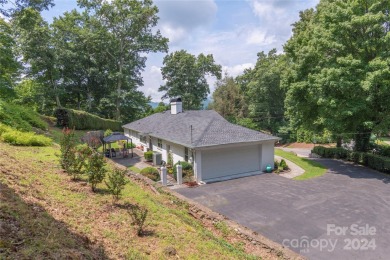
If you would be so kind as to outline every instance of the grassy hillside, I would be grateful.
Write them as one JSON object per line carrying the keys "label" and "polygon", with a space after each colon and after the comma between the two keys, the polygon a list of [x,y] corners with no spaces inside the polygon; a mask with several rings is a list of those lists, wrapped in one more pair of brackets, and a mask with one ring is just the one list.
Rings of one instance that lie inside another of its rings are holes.
{"label": "grassy hillside", "polygon": [[48,124],[41,118],[39,114],[35,112],[31,109],[22,107],[23,106],[16,105],[0,100],[0,123],[7,125],[22,131],[31,131],[35,128],[42,130],[46,130],[48,128]]}
{"label": "grassy hillside", "polygon": [[[0,142],[0,222],[4,223],[0,229],[0,258],[21,259],[45,259],[52,258],[63,259],[67,258],[74,259],[86,258],[103,259],[160,259],[169,257],[172,247],[176,250],[176,258],[204,259],[205,255],[209,259],[243,259],[258,258],[248,253],[264,254],[276,259],[260,247],[254,249],[250,242],[242,242],[236,237],[228,239],[230,232],[223,224],[205,228],[202,223],[188,214],[188,206],[170,195],[154,193],[148,188],[138,183],[131,182],[126,186],[123,197],[118,205],[113,205],[105,184],[98,185],[99,193],[92,193],[85,180],[71,181],[71,177],[61,170],[58,161],[59,149],[57,145],[46,147],[16,147]],[[136,204],[146,207],[149,211],[147,235],[138,238],[129,215],[124,207],[125,203]],[[223,225],[223,229],[217,228]]]}

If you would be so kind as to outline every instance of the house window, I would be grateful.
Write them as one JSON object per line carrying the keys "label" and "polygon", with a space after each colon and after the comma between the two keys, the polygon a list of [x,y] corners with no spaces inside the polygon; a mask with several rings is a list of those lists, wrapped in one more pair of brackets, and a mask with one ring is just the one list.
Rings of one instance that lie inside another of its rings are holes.
{"label": "house window", "polygon": [[184,158],[187,163],[189,159],[189,150],[186,146],[185,148],[184,153]]}
{"label": "house window", "polygon": [[139,138],[141,142],[146,144],[147,140],[147,137],[142,135],[140,135]]}
{"label": "house window", "polygon": [[162,139],[157,139],[158,145],[158,147],[162,149]]}

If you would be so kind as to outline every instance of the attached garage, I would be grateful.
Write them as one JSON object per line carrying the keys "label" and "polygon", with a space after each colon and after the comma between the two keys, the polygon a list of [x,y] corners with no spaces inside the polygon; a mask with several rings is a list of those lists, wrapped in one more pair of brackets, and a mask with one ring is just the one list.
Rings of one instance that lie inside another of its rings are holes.
{"label": "attached garage", "polygon": [[196,149],[195,168],[198,181],[211,182],[224,180],[248,176],[262,173],[269,164],[273,165],[274,155],[274,142],[266,142],[262,143],[243,144],[215,147],[210,147],[206,149]]}
{"label": "attached garage", "polygon": [[250,146],[245,146],[230,148],[225,148],[208,150],[202,151],[202,161],[201,165],[202,169],[202,179],[206,182],[228,178],[232,178],[250,174],[255,174],[261,172],[261,145],[252,145]]}

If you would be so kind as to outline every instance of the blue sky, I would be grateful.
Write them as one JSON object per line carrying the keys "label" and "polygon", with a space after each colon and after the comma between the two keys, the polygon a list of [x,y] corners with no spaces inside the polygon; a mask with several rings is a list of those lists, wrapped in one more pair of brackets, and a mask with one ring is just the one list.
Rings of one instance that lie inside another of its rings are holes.
{"label": "blue sky", "polygon": [[[195,0],[154,0],[158,7],[160,20],[158,26],[164,36],[170,38],[169,52],[184,49],[191,53],[196,55],[200,53],[213,54],[216,62],[222,65],[224,71],[233,76],[241,74],[245,68],[253,67],[256,62],[258,52],[263,51],[267,52],[275,47],[281,53],[283,44],[291,37],[291,24],[299,19],[299,11],[314,7],[320,0]],[[140,88],[146,95],[150,95],[154,101],[161,101],[162,93],[158,92],[158,88],[163,83],[160,71],[163,58],[166,54],[154,53],[148,55],[147,66],[143,74],[144,86]],[[67,11],[77,8],[76,0],[54,0],[55,6],[42,14],[49,21]],[[209,78],[211,92],[214,88],[215,79]]]}

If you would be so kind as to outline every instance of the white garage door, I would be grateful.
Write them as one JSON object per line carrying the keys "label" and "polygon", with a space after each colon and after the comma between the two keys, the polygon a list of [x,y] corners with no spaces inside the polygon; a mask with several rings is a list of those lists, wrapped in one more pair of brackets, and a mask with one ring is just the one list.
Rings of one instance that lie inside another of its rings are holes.
{"label": "white garage door", "polygon": [[250,145],[252,146],[247,146],[235,148],[228,148],[202,151],[202,180],[206,181],[216,180],[224,178],[229,178],[240,177],[240,175],[247,175],[250,173],[255,173],[260,171],[261,159],[261,145]]}

